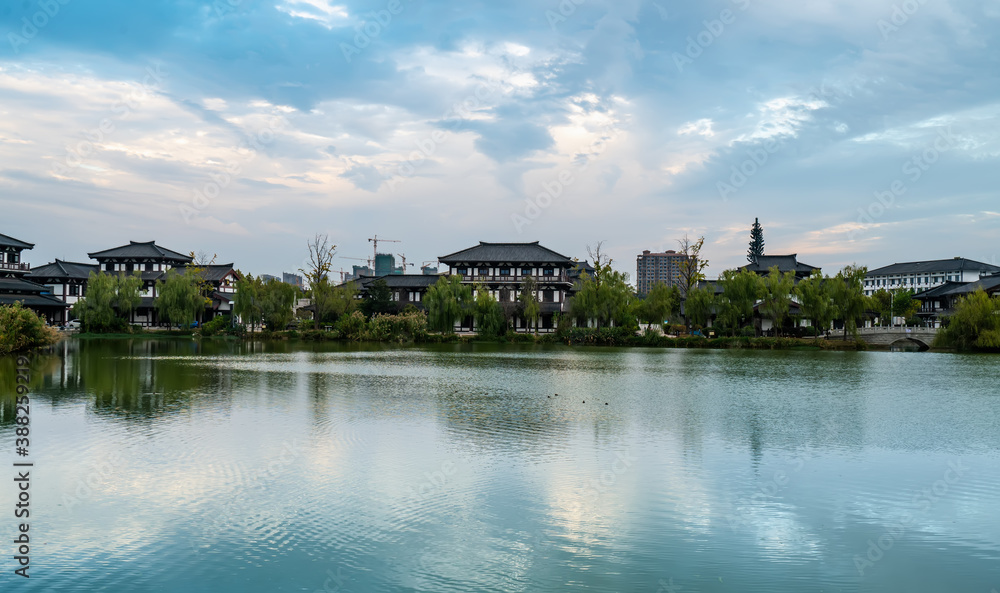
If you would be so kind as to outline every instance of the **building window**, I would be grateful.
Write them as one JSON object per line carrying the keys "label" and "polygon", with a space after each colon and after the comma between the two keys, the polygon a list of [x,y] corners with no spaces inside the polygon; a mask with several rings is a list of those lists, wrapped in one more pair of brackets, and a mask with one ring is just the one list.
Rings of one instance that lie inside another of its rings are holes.
{"label": "building window", "polygon": [[554,276],[554,269],[552,268],[545,268],[543,271],[543,275],[546,276]]}
{"label": "building window", "polygon": [[107,263],[105,267],[106,271],[114,271],[114,264],[110,263]]}
{"label": "building window", "polygon": [[129,263],[125,264],[125,270],[128,274],[134,271],[134,267],[132,263]]}
{"label": "building window", "polygon": [[524,276],[531,276],[532,274],[532,269],[530,268],[522,268],[521,271],[521,275]]}
{"label": "building window", "polygon": [[501,268],[500,271],[500,276],[510,276],[511,274],[511,269],[509,268]]}
{"label": "building window", "polygon": [[154,271],[154,267],[153,269],[154,264],[152,263],[146,263],[145,266],[145,271],[150,272]]}
{"label": "building window", "polygon": [[543,291],[543,302],[550,303],[554,302],[554,290],[548,289]]}
{"label": "building window", "polygon": [[72,283],[69,287],[69,295],[72,296],[79,296],[79,285],[73,284]]}

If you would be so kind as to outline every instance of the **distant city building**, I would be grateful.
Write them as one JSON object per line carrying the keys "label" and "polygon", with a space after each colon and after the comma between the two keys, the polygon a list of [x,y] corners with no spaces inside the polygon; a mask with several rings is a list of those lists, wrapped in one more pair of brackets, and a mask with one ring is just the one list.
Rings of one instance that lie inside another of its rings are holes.
{"label": "distant city building", "polygon": [[438,267],[433,267],[426,265],[421,267],[421,273],[424,275],[439,275]]}
{"label": "distant city building", "polygon": [[637,263],[636,288],[639,295],[644,296],[657,284],[665,284],[669,286],[680,285],[680,264],[687,258],[684,254],[671,250],[659,253],[654,253],[649,250],[644,250],[641,255],[637,255]]}
{"label": "distant city building", "polygon": [[288,284],[301,288],[303,287],[303,280],[302,276],[294,274],[282,272],[282,276],[281,281]]}
{"label": "distant city building", "polygon": [[354,265],[352,268],[352,272],[344,275],[344,282],[354,281],[363,278],[372,277],[375,275],[373,270],[368,266],[362,266]]}
{"label": "distant city building", "polygon": [[261,274],[260,276],[261,280],[265,282],[272,281],[279,281],[279,277],[267,274]]}
{"label": "distant city building", "polygon": [[881,289],[891,290],[908,289],[914,292],[926,291],[943,285],[948,282],[965,283],[975,282],[983,278],[1000,272],[1000,266],[988,264],[959,257],[951,259],[897,263],[872,270],[865,275],[864,290],[867,296]]}

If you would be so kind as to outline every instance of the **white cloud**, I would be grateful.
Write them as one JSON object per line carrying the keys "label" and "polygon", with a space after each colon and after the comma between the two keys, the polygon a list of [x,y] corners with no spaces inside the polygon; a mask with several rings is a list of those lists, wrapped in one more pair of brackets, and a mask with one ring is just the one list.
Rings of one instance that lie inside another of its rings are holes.
{"label": "white cloud", "polygon": [[689,135],[694,134],[710,138],[716,134],[713,130],[713,121],[710,119],[700,119],[695,121],[686,123],[679,128],[677,132],[680,135]]}

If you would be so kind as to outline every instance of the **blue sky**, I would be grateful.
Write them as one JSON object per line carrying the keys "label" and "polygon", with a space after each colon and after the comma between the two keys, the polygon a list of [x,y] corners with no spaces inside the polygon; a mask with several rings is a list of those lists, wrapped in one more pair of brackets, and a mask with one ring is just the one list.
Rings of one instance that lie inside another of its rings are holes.
{"label": "blue sky", "polygon": [[793,253],[830,273],[853,261],[873,268],[897,261],[959,257],[1000,262],[1000,195],[1000,0],[820,0],[805,3],[780,0],[640,1],[587,0],[486,2],[287,0],[13,0],[0,7],[0,232],[37,244],[28,261],[86,260],[86,253],[133,241],[153,240],[176,251],[204,251],[254,274],[291,271],[302,265],[308,236],[329,233],[341,257],[368,257],[373,234],[403,241],[390,246],[416,264],[485,241],[539,241],[566,255],[586,258],[586,246],[602,240],[620,269],[634,272],[635,256],[644,249],[671,249],[684,234],[705,236],[710,276],[744,263],[750,224],[760,217],[769,253]]}

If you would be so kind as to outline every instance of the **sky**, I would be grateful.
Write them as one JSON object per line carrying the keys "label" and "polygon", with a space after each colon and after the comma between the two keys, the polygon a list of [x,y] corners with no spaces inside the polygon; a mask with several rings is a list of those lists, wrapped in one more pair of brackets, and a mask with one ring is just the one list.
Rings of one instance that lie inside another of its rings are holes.
{"label": "sky", "polygon": [[503,2],[409,0],[4,0],[0,10],[0,232],[36,244],[23,258],[36,266],[52,260],[88,261],[86,253],[149,239],[178,252],[204,252],[251,274],[292,272],[304,265],[307,241],[320,232],[338,246],[335,267],[347,269],[372,253],[371,236],[397,240],[378,249],[404,255],[413,268],[482,241],[536,241],[566,256],[587,259],[587,247],[602,241],[616,268],[633,273],[640,251],[674,249],[682,236],[704,236],[709,278],[745,262],[751,224],[760,218],[769,255],[791,253],[831,274],[851,262],[874,268],[894,262],[962,257],[998,264],[1000,227],[1000,0],[708,0],[690,4],[673,0],[510,0]]}

